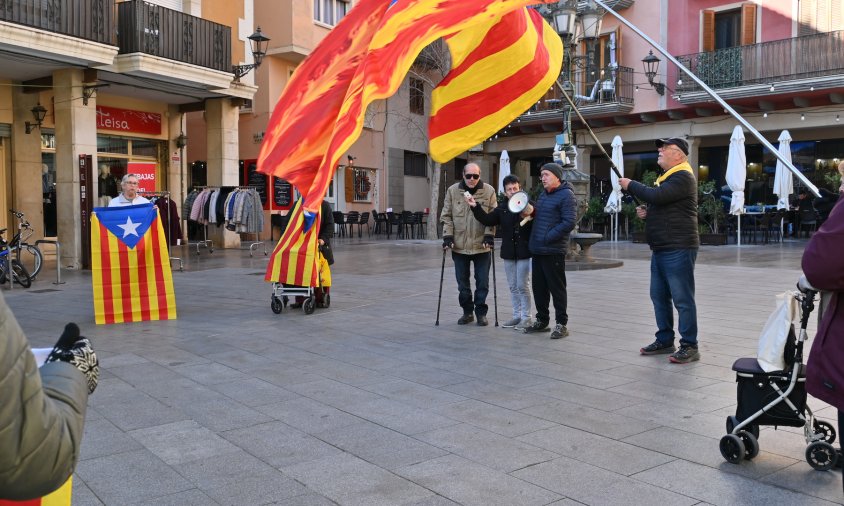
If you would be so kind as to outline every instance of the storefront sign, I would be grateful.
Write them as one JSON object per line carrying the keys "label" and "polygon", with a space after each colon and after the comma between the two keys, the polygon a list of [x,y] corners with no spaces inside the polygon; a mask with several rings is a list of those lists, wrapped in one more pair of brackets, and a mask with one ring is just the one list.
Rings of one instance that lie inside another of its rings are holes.
{"label": "storefront sign", "polygon": [[97,106],[97,126],[98,130],[109,130],[121,132],[160,135],[162,130],[161,114],[101,106]]}
{"label": "storefront sign", "polygon": [[137,174],[139,182],[139,186],[138,191],[142,193],[145,192],[152,192],[156,191],[156,173],[157,165],[153,162],[128,162],[127,173]]}

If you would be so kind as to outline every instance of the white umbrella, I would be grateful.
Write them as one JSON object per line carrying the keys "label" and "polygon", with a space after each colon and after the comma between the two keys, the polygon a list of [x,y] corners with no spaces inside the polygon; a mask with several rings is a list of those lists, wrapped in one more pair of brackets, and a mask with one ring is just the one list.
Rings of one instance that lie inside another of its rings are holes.
{"label": "white umbrella", "polygon": [[[612,190],[609,195],[605,209],[606,212],[611,214],[615,225],[612,228],[613,240],[617,242],[618,234],[618,214],[621,209],[621,198],[622,194],[618,176],[611,169],[611,176]],[[624,173],[623,156],[623,143],[621,137],[617,135],[613,138],[612,145],[612,161],[623,177]]]}
{"label": "white umbrella", "polygon": [[504,190],[504,185],[503,181],[506,176],[510,175],[511,172],[509,155],[507,151],[503,150],[501,154],[499,168],[498,191],[503,194]]}
{"label": "white umbrella", "polygon": [[732,198],[730,208],[730,214],[737,215],[738,224],[737,245],[741,246],[741,215],[744,211],[744,190],[746,178],[746,158],[744,142],[745,138],[741,126],[736,126],[731,137],[727,164],[726,177],[726,181],[732,191]]}
{"label": "white umbrella", "polygon": [[[778,196],[777,209],[789,209],[789,197],[793,192],[793,178],[791,172],[782,162],[778,160],[776,166],[776,170],[773,189],[773,192]],[[791,156],[790,143],[792,139],[788,131],[784,129],[778,138],[779,144],[778,150],[780,154],[790,162]]]}

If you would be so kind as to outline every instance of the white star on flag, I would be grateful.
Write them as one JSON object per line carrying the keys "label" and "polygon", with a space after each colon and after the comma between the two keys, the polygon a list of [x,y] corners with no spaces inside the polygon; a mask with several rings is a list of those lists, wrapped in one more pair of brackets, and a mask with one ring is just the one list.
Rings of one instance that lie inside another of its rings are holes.
{"label": "white star on flag", "polygon": [[124,230],[123,239],[130,235],[138,236],[137,229],[142,223],[132,223],[131,217],[127,217],[127,223],[120,225],[116,225]]}

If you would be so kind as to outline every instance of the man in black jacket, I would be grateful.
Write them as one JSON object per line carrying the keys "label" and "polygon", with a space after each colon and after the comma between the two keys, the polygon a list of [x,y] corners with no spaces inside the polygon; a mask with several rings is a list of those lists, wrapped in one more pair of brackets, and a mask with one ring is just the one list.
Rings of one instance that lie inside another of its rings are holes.
{"label": "man in black jacket", "polygon": [[[687,160],[689,149],[687,141],[681,138],[657,139],[658,163],[663,171],[652,188],[627,178],[619,178],[619,185],[632,195],[648,203],[647,207],[641,205],[637,209],[637,215],[646,221],[647,242],[652,250],[650,294],[653,303],[658,330],[655,334],[656,340],[649,345],[640,349],[641,355],[670,354],[669,361],[676,363],[688,363],[699,359],[695,294],[694,268],[699,245],[697,210],[697,181]],[[674,345],[675,338],[672,302],[679,315],[678,331],[681,337],[679,350]]]}

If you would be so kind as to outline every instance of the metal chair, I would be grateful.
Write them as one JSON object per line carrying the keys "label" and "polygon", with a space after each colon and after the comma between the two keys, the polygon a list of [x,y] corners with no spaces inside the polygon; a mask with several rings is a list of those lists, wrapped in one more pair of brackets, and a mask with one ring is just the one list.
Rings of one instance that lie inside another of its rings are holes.
{"label": "metal chair", "polygon": [[370,213],[368,211],[360,214],[357,222],[358,228],[358,234],[359,238],[362,237],[362,228],[364,227],[368,230],[368,235],[371,236],[371,230],[368,225]]}
{"label": "metal chair", "polygon": [[817,215],[814,209],[801,209],[798,214],[798,234],[800,234],[807,226],[810,230],[807,231],[807,237],[809,237],[811,232],[815,231],[817,228]]}
{"label": "metal chair", "polygon": [[332,215],[334,219],[335,225],[337,231],[336,235],[339,237],[344,237],[346,234],[346,222],[345,217],[343,213],[339,211],[333,211]]}
{"label": "metal chair", "polygon": [[357,211],[351,211],[346,214],[346,224],[348,228],[349,237],[353,237],[354,233],[354,226],[359,224],[360,213]]}

